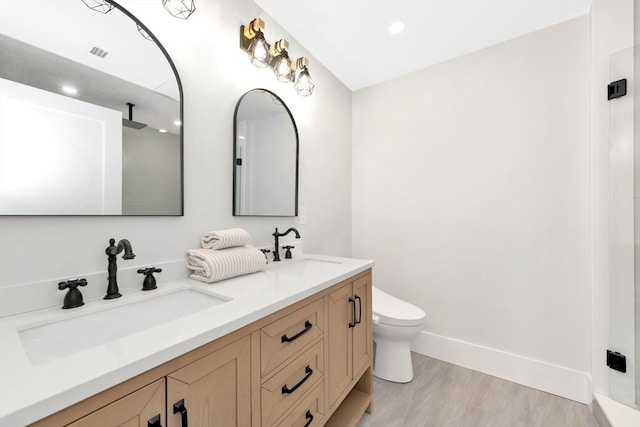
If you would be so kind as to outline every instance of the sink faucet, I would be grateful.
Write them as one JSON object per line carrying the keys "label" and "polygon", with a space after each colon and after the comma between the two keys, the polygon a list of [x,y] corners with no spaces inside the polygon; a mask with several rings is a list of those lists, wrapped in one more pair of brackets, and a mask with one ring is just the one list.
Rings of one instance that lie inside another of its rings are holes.
{"label": "sink faucet", "polygon": [[292,227],[283,233],[279,233],[277,228],[275,228],[275,232],[271,235],[273,235],[275,239],[275,246],[273,254],[274,255],[273,259],[275,263],[276,262],[281,261],[279,253],[279,237],[281,237],[285,236],[291,232],[295,232],[295,238],[298,239],[301,237],[297,229],[296,229]]}
{"label": "sink faucet", "polygon": [[135,258],[135,254],[132,251],[131,243],[126,239],[121,239],[116,246],[114,237],[109,240],[110,245],[105,250],[106,255],[108,256],[108,284],[107,293],[103,299],[112,299],[121,297],[118,287],[116,274],[117,270],[116,255],[124,251],[123,260],[131,259]]}

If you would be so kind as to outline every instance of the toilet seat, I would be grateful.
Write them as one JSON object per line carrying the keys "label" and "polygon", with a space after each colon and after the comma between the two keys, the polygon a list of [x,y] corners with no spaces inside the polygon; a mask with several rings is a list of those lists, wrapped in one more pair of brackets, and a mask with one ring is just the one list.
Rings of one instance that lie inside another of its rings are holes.
{"label": "toilet seat", "polygon": [[423,324],[425,316],[425,312],[421,309],[407,302],[392,296],[378,289],[374,285],[372,296],[372,309],[374,318],[377,318],[377,323],[395,326],[414,326]]}

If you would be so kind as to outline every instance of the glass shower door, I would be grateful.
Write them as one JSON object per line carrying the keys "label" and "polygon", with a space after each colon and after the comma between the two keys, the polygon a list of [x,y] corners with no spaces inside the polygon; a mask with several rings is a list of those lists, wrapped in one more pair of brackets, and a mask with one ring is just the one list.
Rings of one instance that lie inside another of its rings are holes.
{"label": "glass shower door", "polygon": [[634,55],[635,47],[611,55],[610,68],[611,82],[626,79],[627,95],[609,100],[610,118],[610,209],[609,230],[610,240],[609,255],[610,321],[609,348],[626,356],[626,373],[611,369],[609,373],[610,389],[610,397],[629,406],[638,407],[640,402],[640,381],[638,368],[640,364],[640,253],[638,249],[640,240],[640,152],[637,133],[640,128],[638,101],[637,74],[640,69],[634,62],[639,55]]}

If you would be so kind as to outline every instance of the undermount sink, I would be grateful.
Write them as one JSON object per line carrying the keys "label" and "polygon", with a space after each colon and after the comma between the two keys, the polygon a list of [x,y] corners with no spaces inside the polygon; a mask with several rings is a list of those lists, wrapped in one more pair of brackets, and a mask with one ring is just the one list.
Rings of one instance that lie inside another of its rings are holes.
{"label": "undermount sink", "polygon": [[43,363],[106,343],[143,330],[222,304],[229,301],[217,296],[192,289],[183,289],[172,293],[151,296],[147,298],[105,309],[68,318],[39,326],[28,326],[19,332],[23,347],[31,364],[36,365]]}
{"label": "undermount sink", "polygon": [[300,276],[307,274],[321,273],[332,269],[341,264],[341,262],[324,260],[318,259],[307,258],[303,259],[290,261],[283,261],[279,263],[273,263],[271,269],[275,272],[285,274]]}

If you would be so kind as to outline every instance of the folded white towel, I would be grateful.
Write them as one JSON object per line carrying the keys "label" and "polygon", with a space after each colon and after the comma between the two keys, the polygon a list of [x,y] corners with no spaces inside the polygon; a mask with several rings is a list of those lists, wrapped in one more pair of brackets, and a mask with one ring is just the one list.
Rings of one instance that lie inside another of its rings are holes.
{"label": "folded white towel", "polygon": [[210,283],[233,277],[252,273],[261,270],[266,264],[266,259],[263,253],[254,247],[249,245],[241,247],[236,247],[219,250],[205,249],[192,249],[187,251],[187,267],[193,271],[190,278],[208,283]]}
{"label": "folded white towel", "polygon": [[233,247],[240,247],[249,244],[250,236],[248,232],[241,228],[234,228],[232,229],[221,230],[215,231],[211,231],[202,236],[201,241],[202,247],[206,249],[221,249]]}

